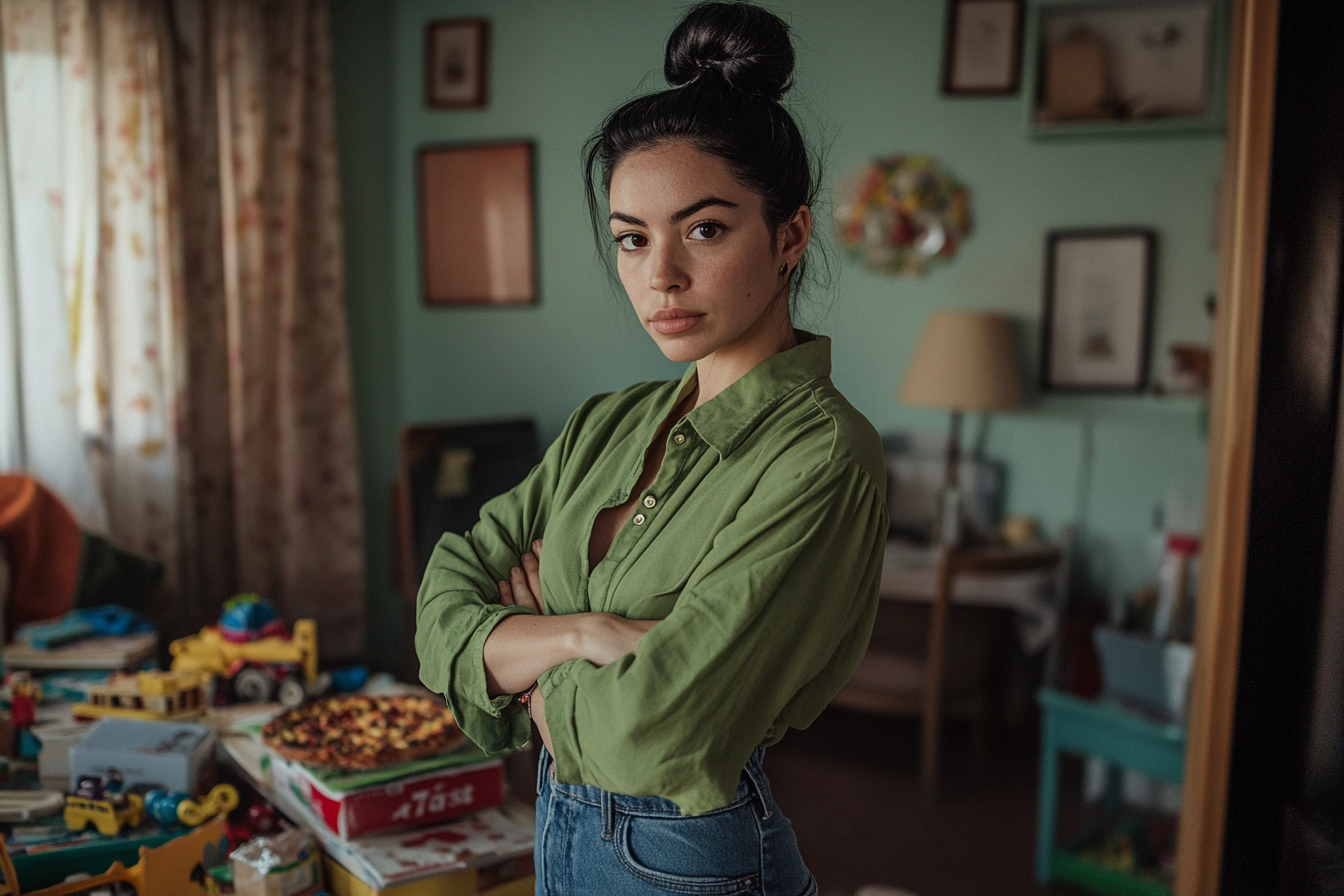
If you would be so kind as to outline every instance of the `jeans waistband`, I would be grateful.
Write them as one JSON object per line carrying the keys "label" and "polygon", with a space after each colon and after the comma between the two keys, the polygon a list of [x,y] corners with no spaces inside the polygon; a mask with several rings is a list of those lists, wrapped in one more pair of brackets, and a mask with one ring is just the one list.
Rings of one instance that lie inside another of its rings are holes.
{"label": "jeans waistband", "polygon": [[[681,810],[672,800],[658,796],[635,796],[607,791],[595,786],[562,783],[555,780],[553,757],[542,745],[538,767],[538,794],[548,784],[557,795],[602,808],[605,814],[615,811],[635,815],[681,816]],[[753,751],[742,771],[733,800],[719,812],[736,807],[746,800],[754,801],[763,819],[769,818],[774,812],[774,806],[762,765],[766,747],[762,746]]]}

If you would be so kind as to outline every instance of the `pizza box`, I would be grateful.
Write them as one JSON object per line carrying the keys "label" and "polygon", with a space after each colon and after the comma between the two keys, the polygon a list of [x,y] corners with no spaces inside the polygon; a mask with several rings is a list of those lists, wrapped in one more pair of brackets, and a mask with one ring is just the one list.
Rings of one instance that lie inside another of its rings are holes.
{"label": "pizza box", "polygon": [[343,773],[309,767],[272,753],[270,764],[271,786],[300,802],[331,831],[344,840],[446,821],[501,804],[504,792],[503,761],[486,759],[472,744],[464,748],[428,762],[413,762],[374,772]]}
{"label": "pizza box", "polygon": [[323,854],[323,869],[326,888],[333,896],[532,896],[535,890],[532,856],[524,855],[472,868],[467,868],[413,881],[378,888],[366,883],[331,856]]}
{"label": "pizza box", "polygon": [[[319,827],[314,828],[325,854],[368,889],[353,888],[348,891],[353,896],[390,892],[388,896],[419,896],[423,891],[408,885],[430,880],[445,887],[442,891],[430,889],[432,893],[454,894],[461,891],[446,884],[449,880],[458,885],[469,879],[477,889],[464,892],[495,892],[489,888],[514,876],[524,877],[531,870],[511,861],[520,858],[530,863],[534,842],[535,821],[525,807],[507,802],[503,805],[440,824],[346,841]],[[299,811],[296,821],[311,825],[313,816],[305,811]],[[282,799],[276,806],[285,810]]]}

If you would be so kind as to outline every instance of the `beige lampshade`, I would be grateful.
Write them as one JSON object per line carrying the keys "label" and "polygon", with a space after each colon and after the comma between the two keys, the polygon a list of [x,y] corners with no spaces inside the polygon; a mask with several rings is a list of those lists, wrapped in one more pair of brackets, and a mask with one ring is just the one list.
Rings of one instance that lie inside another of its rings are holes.
{"label": "beige lampshade", "polygon": [[913,356],[898,394],[899,401],[914,405],[948,410],[993,411],[1020,407],[1023,402],[1019,371],[1013,344],[1011,323],[1007,317],[992,312],[943,310],[931,315]]}

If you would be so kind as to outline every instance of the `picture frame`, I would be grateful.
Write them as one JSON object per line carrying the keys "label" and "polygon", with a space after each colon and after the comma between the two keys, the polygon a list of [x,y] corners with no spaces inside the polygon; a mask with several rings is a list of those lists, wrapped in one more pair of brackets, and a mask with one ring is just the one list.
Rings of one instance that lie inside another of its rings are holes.
{"label": "picture frame", "polygon": [[1228,0],[1034,0],[1027,31],[1026,104],[1028,131],[1034,137],[1100,136],[1110,134],[1215,131],[1223,128],[1226,100]]}
{"label": "picture frame", "polygon": [[489,22],[479,18],[433,20],[426,27],[425,72],[425,101],[430,108],[445,109],[484,108],[487,100],[487,85]]}
{"label": "picture frame", "polygon": [[417,168],[421,259],[422,300],[425,305],[524,305],[536,303],[536,234],[534,204],[534,147],[530,141],[452,144],[423,147],[419,152]]}
{"label": "picture frame", "polygon": [[1025,15],[1025,0],[948,0],[942,86],[942,94],[950,96],[1009,96],[1019,92],[1022,39]]}
{"label": "picture frame", "polygon": [[1156,242],[1156,233],[1144,228],[1103,229],[1054,231],[1047,234],[1040,385],[1043,391],[1112,392],[1143,393],[1148,384]]}

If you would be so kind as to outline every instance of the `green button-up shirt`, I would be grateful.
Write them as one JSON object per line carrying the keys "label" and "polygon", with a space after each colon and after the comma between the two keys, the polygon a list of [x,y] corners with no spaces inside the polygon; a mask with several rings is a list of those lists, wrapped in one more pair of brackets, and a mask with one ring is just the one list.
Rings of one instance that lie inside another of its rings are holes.
{"label": "green button-up shirt", "polygon": [[887,521],[884,462],[877,433],[830,382],[830,339],[799,332],[800,345],[769,358],[672,427],[661,467],[602,561],[588,569],[588,542],[598,511],[628,501],[659,425],[695,384],[694,365],[680,381],[641,384],[584,402],[523,484],[484,505],[479,523],[467,534],[444,534],[430,560],[418,597],[416,642],[424,684],[443,694],[466,733],[488,753],[524,746],[530,735],[528,715],[513,697],[489,697],[483,663],[483,643],[500,619],[524,609],[499,605],[497,586],[537,537],[546,541],[539,574],[547,614],[607,611],[630,618],[661,620],[629,655],[600,668],[582,659],[564,663],[540,677],[558,780],[639,796],[658,795],[674,800],[686,815],[708,812],[731,802],[742,768],[756,746],[777,742],[788,727],[808,726],[852,673],[864,653],[876,609]]}

